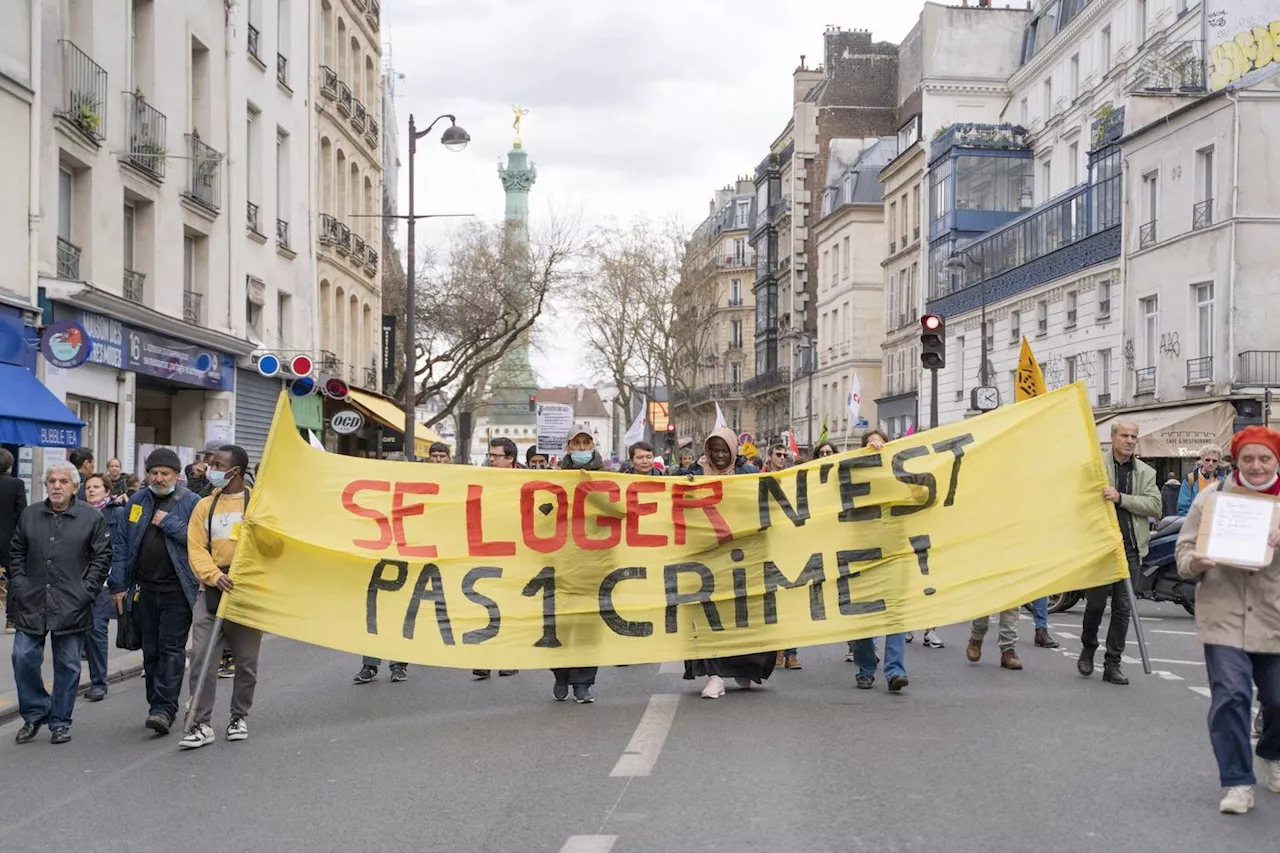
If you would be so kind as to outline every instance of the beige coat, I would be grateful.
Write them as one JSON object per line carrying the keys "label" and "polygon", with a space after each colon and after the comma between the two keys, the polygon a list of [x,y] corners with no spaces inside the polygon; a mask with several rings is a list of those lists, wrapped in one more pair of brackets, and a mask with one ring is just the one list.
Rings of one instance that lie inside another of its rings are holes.
{"label": "beige coat", "polygon": [[[1203,643],[1238,648],[1251,653],[1280,654],[1280,549],[1270,566],[1255,572],[1221,565],[1200,575],[1196,598],[1196,620],[1199,637]],[[1216,483],[1200,491],[1195,499],[1183,524],[1176,547],[1176,558],[1179,575],[1187,580],[1198,577],[1191,564],[1207,495],[1222,488],[1222,484]],[[1244,491],[1233,485],[1227,485],[1226,491]]]}

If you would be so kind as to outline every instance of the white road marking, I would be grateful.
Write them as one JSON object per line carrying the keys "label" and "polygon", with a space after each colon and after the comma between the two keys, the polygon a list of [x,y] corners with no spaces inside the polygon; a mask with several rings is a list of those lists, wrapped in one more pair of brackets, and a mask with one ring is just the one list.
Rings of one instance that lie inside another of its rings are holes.
{"label": "white road marking", "polygon": [[1078,640],[1079,636],[1075,634],[1063,631],[1059,631],[1059,636],[1068,639],[1074,640]]}
{"label": "white road marking", "polygon": [[682,661],[671,661],[660,664],[659,674],[682,674],[684,670],[684,665]]}
{"label": "white road marking", "polygon": [[1184,636],[1197,636],[1197,632],[1193,631],[1163,630],[1165,629],[1153,629],[1148,633],[1157,634],[1177,635]]}
{"label": "white road marking", "polygon": [[627,777],[650,776],[671,728],[680,698],[680,694],[656,694],[651,697],[647,708],[623,754],[610,773],[610,777]]}
{"label": "white road marking", "polygon": [[1210,688],[1199,686],[1190,686],[1189,689],[1194,692],[1206,698],[1211,698],[1211,693]]}
{"label": "white road marking", "polygon": [[1158,670],[1153,670],[1152,674],[1157,676],[1165,680],[1174,681],[1181,681],[1186,680],[1181,677],[1171,672]]}
{"label": "white road marking", "polygon": [[617,838],[613,835],[581,835],[570,837],[559,853],[610,853]]}

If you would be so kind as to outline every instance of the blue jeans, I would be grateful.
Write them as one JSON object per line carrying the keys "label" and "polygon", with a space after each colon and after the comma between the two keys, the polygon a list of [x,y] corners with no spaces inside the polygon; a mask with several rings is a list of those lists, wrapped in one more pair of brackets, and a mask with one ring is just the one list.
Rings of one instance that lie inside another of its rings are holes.
{"label": "blue jeans", "polygon": [[[70,727],[81,671],[81,657],[84,648],[85,632],[61,635],[37,635],[18,631],[14,636],[11,658],[19,701],[20,714],[26,723],[47,722],[51,728]],[[53,693],[51,697],[45,687],[42,672],[44,658],[45,636],[49,636],[54,666]]]}
{"label": "blue jeans", "polygon": [[1047,597],[1042,597],[1032,601],[1032,611],[1034,628],[1039,629],[1047,629],[1048,625],[1048,601]]}
{"label": "blue jeans", "polygon": [[1217,645],[1205,645],[1204,653],[1211,694],[1211,706],[1208,717],[1211,744],[1218,764],[1221,785],[1225,787],[1255,784],[1250,740],[1253,685],[1257,686],[1261,706],[1266,709],[1263,732],[1256,749],[1258,757],[1273,760],[1280,758],[1280,654],[1248,653],[1239,648]]}
{"label": "blue jeans", "polygon": [[[899,675],[905,676],[905,633],[898,633],[885,636],[883,668],[885,678],[890,679]],[[876,650],[874,637],[853,641],[853,650],[858,668],[858,676],[874,677],[876,670]]]}
{"label": "blue jeans", "polygon": [[86,650],[92,686],[106,691],[108,685],[108,632],[110,620],[117,618],[117,613],[110,595],[104,587],[95,601],[93,609],[93,626],[86,641]]}

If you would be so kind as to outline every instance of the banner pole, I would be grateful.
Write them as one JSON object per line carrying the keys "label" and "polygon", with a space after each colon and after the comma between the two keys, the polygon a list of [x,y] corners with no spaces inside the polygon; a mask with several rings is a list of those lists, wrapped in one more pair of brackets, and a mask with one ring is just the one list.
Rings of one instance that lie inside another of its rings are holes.
{"label": "banner pole", "polygon": [[1135,634],[1139,648],[1144,674],[1150,675],[1152,671],[1147,647],[1137,608],[1137,601],[1132,582],[1131,575],[1126,575],[1124,583],[1135,630]]}
{"label": "banner pole", "polygon": [[203,688],[203,684],[210,666],[215,645],[215,641],[221,632],[224,620],[221,616],[216,616],[210,632],[197,678],[190,692],[190,699],[184,721],[183,732],[184,734],[190,731],[194,714]]}

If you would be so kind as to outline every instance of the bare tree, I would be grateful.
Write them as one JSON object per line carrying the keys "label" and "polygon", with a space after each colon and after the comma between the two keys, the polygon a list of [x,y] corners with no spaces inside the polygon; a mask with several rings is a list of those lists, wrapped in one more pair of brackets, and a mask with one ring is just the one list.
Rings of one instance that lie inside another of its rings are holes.
{"label": "bare tree", "polygon": [[[577,251],[576,228],[573,223],[555,222],[545,232],[527,244],[511,226],[471,223],[459,232],[442,263],[425,269],[417,275],[416,358],[415,395],[419,404],[434,397],[442,404],[427,423],[431,426],[450,416],[455,409],[472,410],[485,399],[492,373],[506,352],[532,328],[548,302],[577,275],[572,263]],[[401,377],[398,393],[403,394],[405,377]]]}

